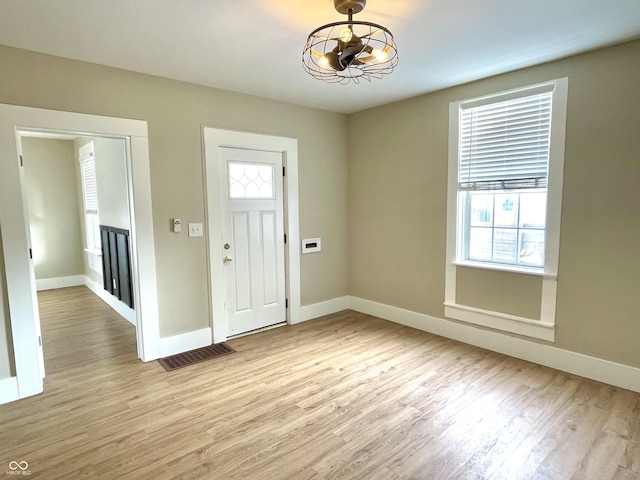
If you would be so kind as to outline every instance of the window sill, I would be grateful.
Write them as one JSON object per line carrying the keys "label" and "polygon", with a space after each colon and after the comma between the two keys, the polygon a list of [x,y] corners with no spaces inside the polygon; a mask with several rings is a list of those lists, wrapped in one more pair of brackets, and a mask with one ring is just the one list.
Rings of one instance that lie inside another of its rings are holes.
{"label": "window sill", "polygon": [[102,255],[102,251],[98,249],[91,249],[85,248],[84,251],[91,255],[98,256],[96,257],[101,257]]}
{"label": "window sill", "polygon": [[456,266],[501,271],[551,278],[557,278],[556,274],[544,272],[542,269],[513,266],[509,265],[493,264],[463,260],[464,261],[455,261],[451,263]]}

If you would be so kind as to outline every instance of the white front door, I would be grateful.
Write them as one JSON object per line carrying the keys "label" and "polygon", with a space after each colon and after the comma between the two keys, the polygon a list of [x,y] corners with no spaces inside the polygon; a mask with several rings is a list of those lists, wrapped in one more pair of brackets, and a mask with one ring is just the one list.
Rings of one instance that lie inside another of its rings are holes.
{"label": "white front door", "polygon": [[283,203],[283,161],[281,152],[274,152],[221,147],[219,157],[223,216],[222,237],[223,246],[219,259],[223,264],[226,293],[226,307],[229,337],[235,335],[277,324],[286,322],[285,287],[285,249]]}

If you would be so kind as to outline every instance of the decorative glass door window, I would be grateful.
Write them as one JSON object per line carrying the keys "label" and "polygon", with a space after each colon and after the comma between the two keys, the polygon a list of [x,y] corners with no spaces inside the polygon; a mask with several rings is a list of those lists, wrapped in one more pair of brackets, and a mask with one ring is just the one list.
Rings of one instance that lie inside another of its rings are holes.
{"label": "decorative glass door window", "polygon": [[229,196],[230,199],[275,199],[274,180],[274,170],[273,165],[268,164],[241,162],[228,162]]}

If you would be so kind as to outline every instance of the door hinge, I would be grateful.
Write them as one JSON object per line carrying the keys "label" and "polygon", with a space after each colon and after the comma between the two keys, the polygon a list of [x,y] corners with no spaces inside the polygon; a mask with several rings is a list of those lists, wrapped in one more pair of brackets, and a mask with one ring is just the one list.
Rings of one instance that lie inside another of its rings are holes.
{"label": "door hinge", "polygon": [[39,347],[42,347],[42,340],[41,336],[38,336],[38,339]]}
{"label": "door hinge", "polygon": [[286,245],[287,241],[287,236],[285,232],[284,237],[284,242]]}
{"label": "door hinge", "polygon": [[285,308],[288,308],[288,299],[285,299]]}
{"label": "door hinge", "polygon": [[283,176],[286,176],[286,167],[283,166],[282,168],[282,172]]}
{"label": "door hinge", "polygon": [[22,167],[24,166],[23,161],[23,156],[21,155],[19,156],[20,160],[20,166]]}
{"label": "door hinge", "polygon": [[33,255],[32,250],[33,249],[29,248],[29,253],[30,259],[33,259]]}

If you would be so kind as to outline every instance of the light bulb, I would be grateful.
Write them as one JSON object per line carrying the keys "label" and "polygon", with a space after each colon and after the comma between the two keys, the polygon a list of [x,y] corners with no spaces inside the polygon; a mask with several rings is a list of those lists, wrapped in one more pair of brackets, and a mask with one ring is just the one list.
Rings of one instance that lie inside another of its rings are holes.
{"label": "light bulb", "polygon": [[372,54],[379,62],[383,62],[387,60],[388,56],[386,52],[382,50],[378,49],[373,49]]}
{"label": "light bulb", "polygon": [[326,56],[322,56],[318,61],[318,65],[322,68],[328,68],[329,66],[329,61]]}
{"label": "light bulb", "polygon": [[350,42],[353,36],[353,33],[351,29],[347,27],[346,27],[340,31],[340,40],[345,43],[346,43]]}

